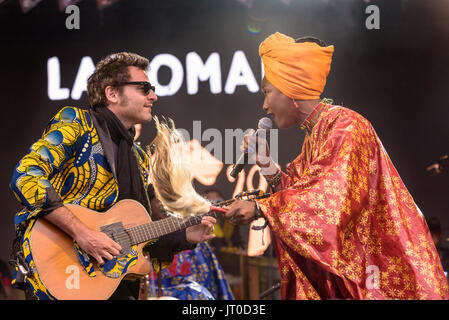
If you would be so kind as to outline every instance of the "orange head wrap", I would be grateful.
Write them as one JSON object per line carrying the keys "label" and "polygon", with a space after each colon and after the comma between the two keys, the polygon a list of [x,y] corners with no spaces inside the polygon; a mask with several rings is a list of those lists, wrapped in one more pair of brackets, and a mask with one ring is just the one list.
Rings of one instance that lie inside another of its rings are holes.
{"label": "orange head wrap", "polygon": [[334,48],[333,46],[322,47],[317,44],[312,42],[296,43],[294,39],[278,32],[267,37],[260,45],[259,54],[262,59],[266,78],[270,83],[284,94],[292,99],[305,100],[319,99],[326,83],[326,79],[329,72]]}

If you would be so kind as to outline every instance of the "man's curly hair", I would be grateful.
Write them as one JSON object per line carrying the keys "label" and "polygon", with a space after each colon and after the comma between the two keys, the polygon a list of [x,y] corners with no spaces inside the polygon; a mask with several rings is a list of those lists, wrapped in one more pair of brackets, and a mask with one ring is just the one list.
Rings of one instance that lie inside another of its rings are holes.
{"label": "man's curly hair", "polygon": [[142,70],[146,71],[149,65],[149,60],[134,53],[124,52],[112,54],[101,60],[97,65],[94,73],[89,77],[87,86],[88,92],[88,96],[91,108],[94,110],[99,107],[106,106],[105,88],[108,86],[116,86],[121,94],[122,92],[122,88],[119,83],[129,81],[130,77],[128,67],[134,66]]}

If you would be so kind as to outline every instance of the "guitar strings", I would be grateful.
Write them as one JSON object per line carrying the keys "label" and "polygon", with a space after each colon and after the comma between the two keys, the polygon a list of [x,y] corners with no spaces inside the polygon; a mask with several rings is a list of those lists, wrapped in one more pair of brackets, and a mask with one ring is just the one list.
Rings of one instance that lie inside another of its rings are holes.
{"label": "guitar strings", "polygon": [[[172,217],[133,227],[124,230],[113,234],[113,240],[115,239],[121,244],[125,244],[130,246],[141,243],[152,240],[157,238],[157,234],[153,237],[151,230],[147,230],[150,228],[156,229],[156,231],[162,232],[166,234],[173,232],[172,228],[174,227],[175,231],[178,228],[188,227],[192,225],[186,225],[193,220],[197,220],[195,224],[200,224],[201,218],[198,222],[198,219],[208,214],[203,215],[198,215],[192,217],[186,221],[180,218]],[[226,206],[234,202],[236,199],[233,198],[216,203],[215,206],[219,207]],[[169,222],[172,222],[170,227]],[[152,237],[146,240],[147,237]],[[134,241],[139,241],[135,244]],[[139,240],[143,240],[142,242]]]}
{"label": "guitar strings", "polygon": [[[194,224],[197,224],[202,220],[198,219],[203,217],[199,216],[201,215],[192,217],[186,221],[181,219],[172,217],[152,222],[152,223],[137,226],[126,229],[117,233],[113,234],[114,238],[119,242],[123,243],[124,242],[128,244],[132,245],[136,244],[133,240],[138,240],[137,244],[154,239],[158,237],[156,231],[156,235],[153,235],[151,231],[147,228],[152,228],[160,232],[167,234],[173,232],[172,227],[175,230],[181,227],[188,227]],[[192,224],[192,220],[196,221]],[[150,240],[145,238],[150,237]],[[139,240],[143,240],[142,242]]]}
{"label": "guitar strings", "polygon": [[[114,238],[119,242],[129,244],[130,246],[157,238],[157,234],[154,238],[152,232],[147,228],[149,227],[155,229],[160,232],[167,232],[167,228],[169,230],[173,227],[181,227],[182,225],[178,223],[178,226],[175,225],[173,220],[170,220],[170,222],[173,222],[172,226],[168,225],[168,221],[164,221],[164,223],[157,223],[157,221],[147,224],[137,226],[129,228],[114,234]],[[151,239],[145,240],[146,237],[150,237]],[[144,241],[140,242],[141,238]],[[138,243],[134,243],[135,240]]]}

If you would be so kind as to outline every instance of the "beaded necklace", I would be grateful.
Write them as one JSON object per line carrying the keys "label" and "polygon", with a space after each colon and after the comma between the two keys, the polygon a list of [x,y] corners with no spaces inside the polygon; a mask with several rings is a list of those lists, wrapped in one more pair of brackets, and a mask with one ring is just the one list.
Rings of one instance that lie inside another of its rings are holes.
{"label": "beaded necklace", "polygon": [[333,99],[323,98],[320,102],[312,111],[309,115],[300,125],[301,130],[309,129],[310,132],[312,128],[309,128],[310,123],[314,117],[322,108],[324,106],[328,104],[332,104],[333,103]]}

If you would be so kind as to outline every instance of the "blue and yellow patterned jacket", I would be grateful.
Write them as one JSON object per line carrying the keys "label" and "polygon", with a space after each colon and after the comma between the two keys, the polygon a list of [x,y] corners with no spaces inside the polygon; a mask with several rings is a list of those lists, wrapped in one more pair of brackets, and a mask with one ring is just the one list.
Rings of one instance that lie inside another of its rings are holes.
{"label": "blue and yellow patterned jacket", "polygon": [[[62,203],[74,203],[98,211],[102,211],[108,208],[116,202],[118,197],[118,185],[116,176],[112,142],[105,124],[98,121],[88,110],[72,107],[65,107],[57,113],[47,126],[41,138],[30,147],[28,154],[23,157],[15,168],[11,184],[11,188],[17,198],[24,207],[15,217],[16,230],[24,229],[20,239],[20,244],[29,272],[25,278],[26,284],[31,287],[36,297],[42,299],[53,298],[40,281],[29,246],[29,238],[33,225],[37,218],[57,207]],[[139,159],[142,179],[148,180],[149,157],[139,146],[135,144]],[[17,267],[12,284],[16,283]]]}

